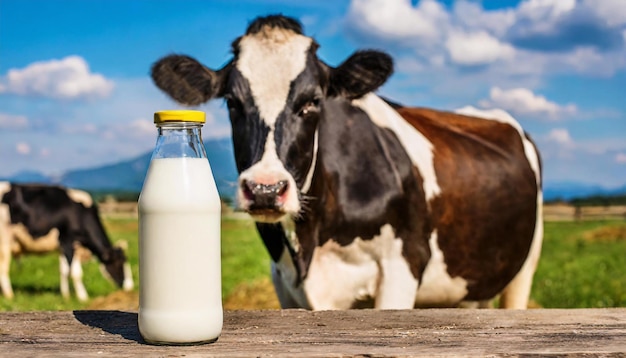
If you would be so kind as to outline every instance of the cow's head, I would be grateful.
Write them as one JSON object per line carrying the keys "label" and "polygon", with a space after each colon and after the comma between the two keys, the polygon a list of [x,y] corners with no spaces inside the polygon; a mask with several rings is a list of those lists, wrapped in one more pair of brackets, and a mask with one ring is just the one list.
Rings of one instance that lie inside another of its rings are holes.
{"label": "cow's head", "polygon": [[106,250],[103,254],[102,261],[100,269],[103,276],[107,277],[120,287],[127,291],[131,291],[134,285],[128,261],[124,251],[121,247],[114,247]]}
{"label": "cow's head", "polygon": [[248,28],[245,34],[232,43],[234,58],[220,70],[211,70],[192,58],[179,55],[170,55],[159,60],[152,66],[152,76],[156,85],[178,102],[188,105],[198,105],[216,97],[226,98],[231,123],[236,163],[240,174],[237,197],[238,206],[252,215],[258,222],[276,222],[286,215],[298,216],[302,208],[301,198],[309,190],[314,171],[318,139],[317,129],[321,118],[326,115],[323,105],[328,97],[342,97],[349,101],[360,97],[382,85],[392,72],[392,60],[388,55],[375,51],[358,51],[336,68],[331,68],[316,57],[317,44],[312,38],[304,36],[300,25],[296,20],[277,15],[256,19]]}

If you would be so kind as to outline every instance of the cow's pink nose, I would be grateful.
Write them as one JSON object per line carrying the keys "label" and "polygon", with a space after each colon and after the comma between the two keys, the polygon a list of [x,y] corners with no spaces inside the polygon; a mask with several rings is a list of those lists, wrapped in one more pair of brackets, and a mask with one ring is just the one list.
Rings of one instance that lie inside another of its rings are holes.
{"label": "cow's pink nose", "polygon": [[272,184],[263,184],[248,180],[244,180],[242,183],[242,190],[246,199],[251,201],[249,209],[250,211],[258,210],[277,209],[278,199],[285,194],[288,188],[288,183],[285,179]]}

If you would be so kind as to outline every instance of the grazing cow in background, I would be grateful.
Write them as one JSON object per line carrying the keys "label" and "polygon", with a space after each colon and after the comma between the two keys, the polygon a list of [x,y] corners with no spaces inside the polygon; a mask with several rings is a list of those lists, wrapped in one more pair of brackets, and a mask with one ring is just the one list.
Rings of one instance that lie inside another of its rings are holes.
{"label": "grazing cow in background", "polygon": [[84,247],[97,256],[103,267],[103,273],[125,290],[131,290],[134,285],[130,268],[123,250],[112,246],[101,223],[97,207],[88,193],[78,190],[46,185],[32,184],[14,184],[0,181],[0,285],[5,296],[11,298],[13,294],[9,278],[10,256],[25,253],[44,253],[58,250],[60,254],[60,271],[61,293],[65,298],[69,298],[69,288],[68,275],[72,277],[77,298],[82,301],[88,300],[88,295],[82,281],[82,270],[81,263],[77,256],[77,247]]}
{"label": "grazing cow in background", "polygon": [[181,104],[198,105],[218,96],[226,99],[231,121],[235,158],[239,173],[237,202],[254,220],[273,262],[273,280],[282,307],[301,307],[318,310],[364,307],[396,309],[455,306],[470,301],[484,303],[501,294],[501,307],[526,309],[533,277],[540,254],[543,230],[540,161],[536,147],[515,121],[503,112],[483,113],[469,107],[459,114],[391,104],[373,93],[392,73],[392,58],[378,51],[357,51],[335,69],[316,57],[317,43],[304,35],[298,21],[277,14],[256,19],[232,46],[234,58],[218,71],[211,70],[189,56],[167,55],[152,66],[152,77],[157,86]]}

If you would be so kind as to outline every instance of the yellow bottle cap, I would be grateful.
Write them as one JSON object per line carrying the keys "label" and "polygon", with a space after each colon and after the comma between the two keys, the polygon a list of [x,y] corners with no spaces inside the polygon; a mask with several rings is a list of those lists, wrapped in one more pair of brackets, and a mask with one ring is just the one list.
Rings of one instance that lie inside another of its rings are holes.
{"label": "yellow bottle cap", "polygon": [[201,111],[191,110],[165,110],[163,111],[158,111],[154,113],[154,122],[155,124],[174,121],[206,123],[206,116],[205,112]]}

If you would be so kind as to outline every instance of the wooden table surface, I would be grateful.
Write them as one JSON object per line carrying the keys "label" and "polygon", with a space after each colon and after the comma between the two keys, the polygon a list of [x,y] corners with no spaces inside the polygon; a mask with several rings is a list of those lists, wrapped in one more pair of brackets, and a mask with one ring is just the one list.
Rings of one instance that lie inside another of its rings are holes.
{"label": "wooden table surface", "polygon": [[8,312],[0,313],[0,357],[138,357],[315,357],[502,356],[531,355],[550,356],[613,356],[626,357],[626,308],[611,309],[577,309],[573,310],[541,309],[523,311],[460,309],[439,309],[384,311],[370,310],[332,311],[315,312],[299,310],[225,311],[223,334],[216,343],[197,346],[153,346],[144,343],[138,331],[136,312],[108,311]]}

